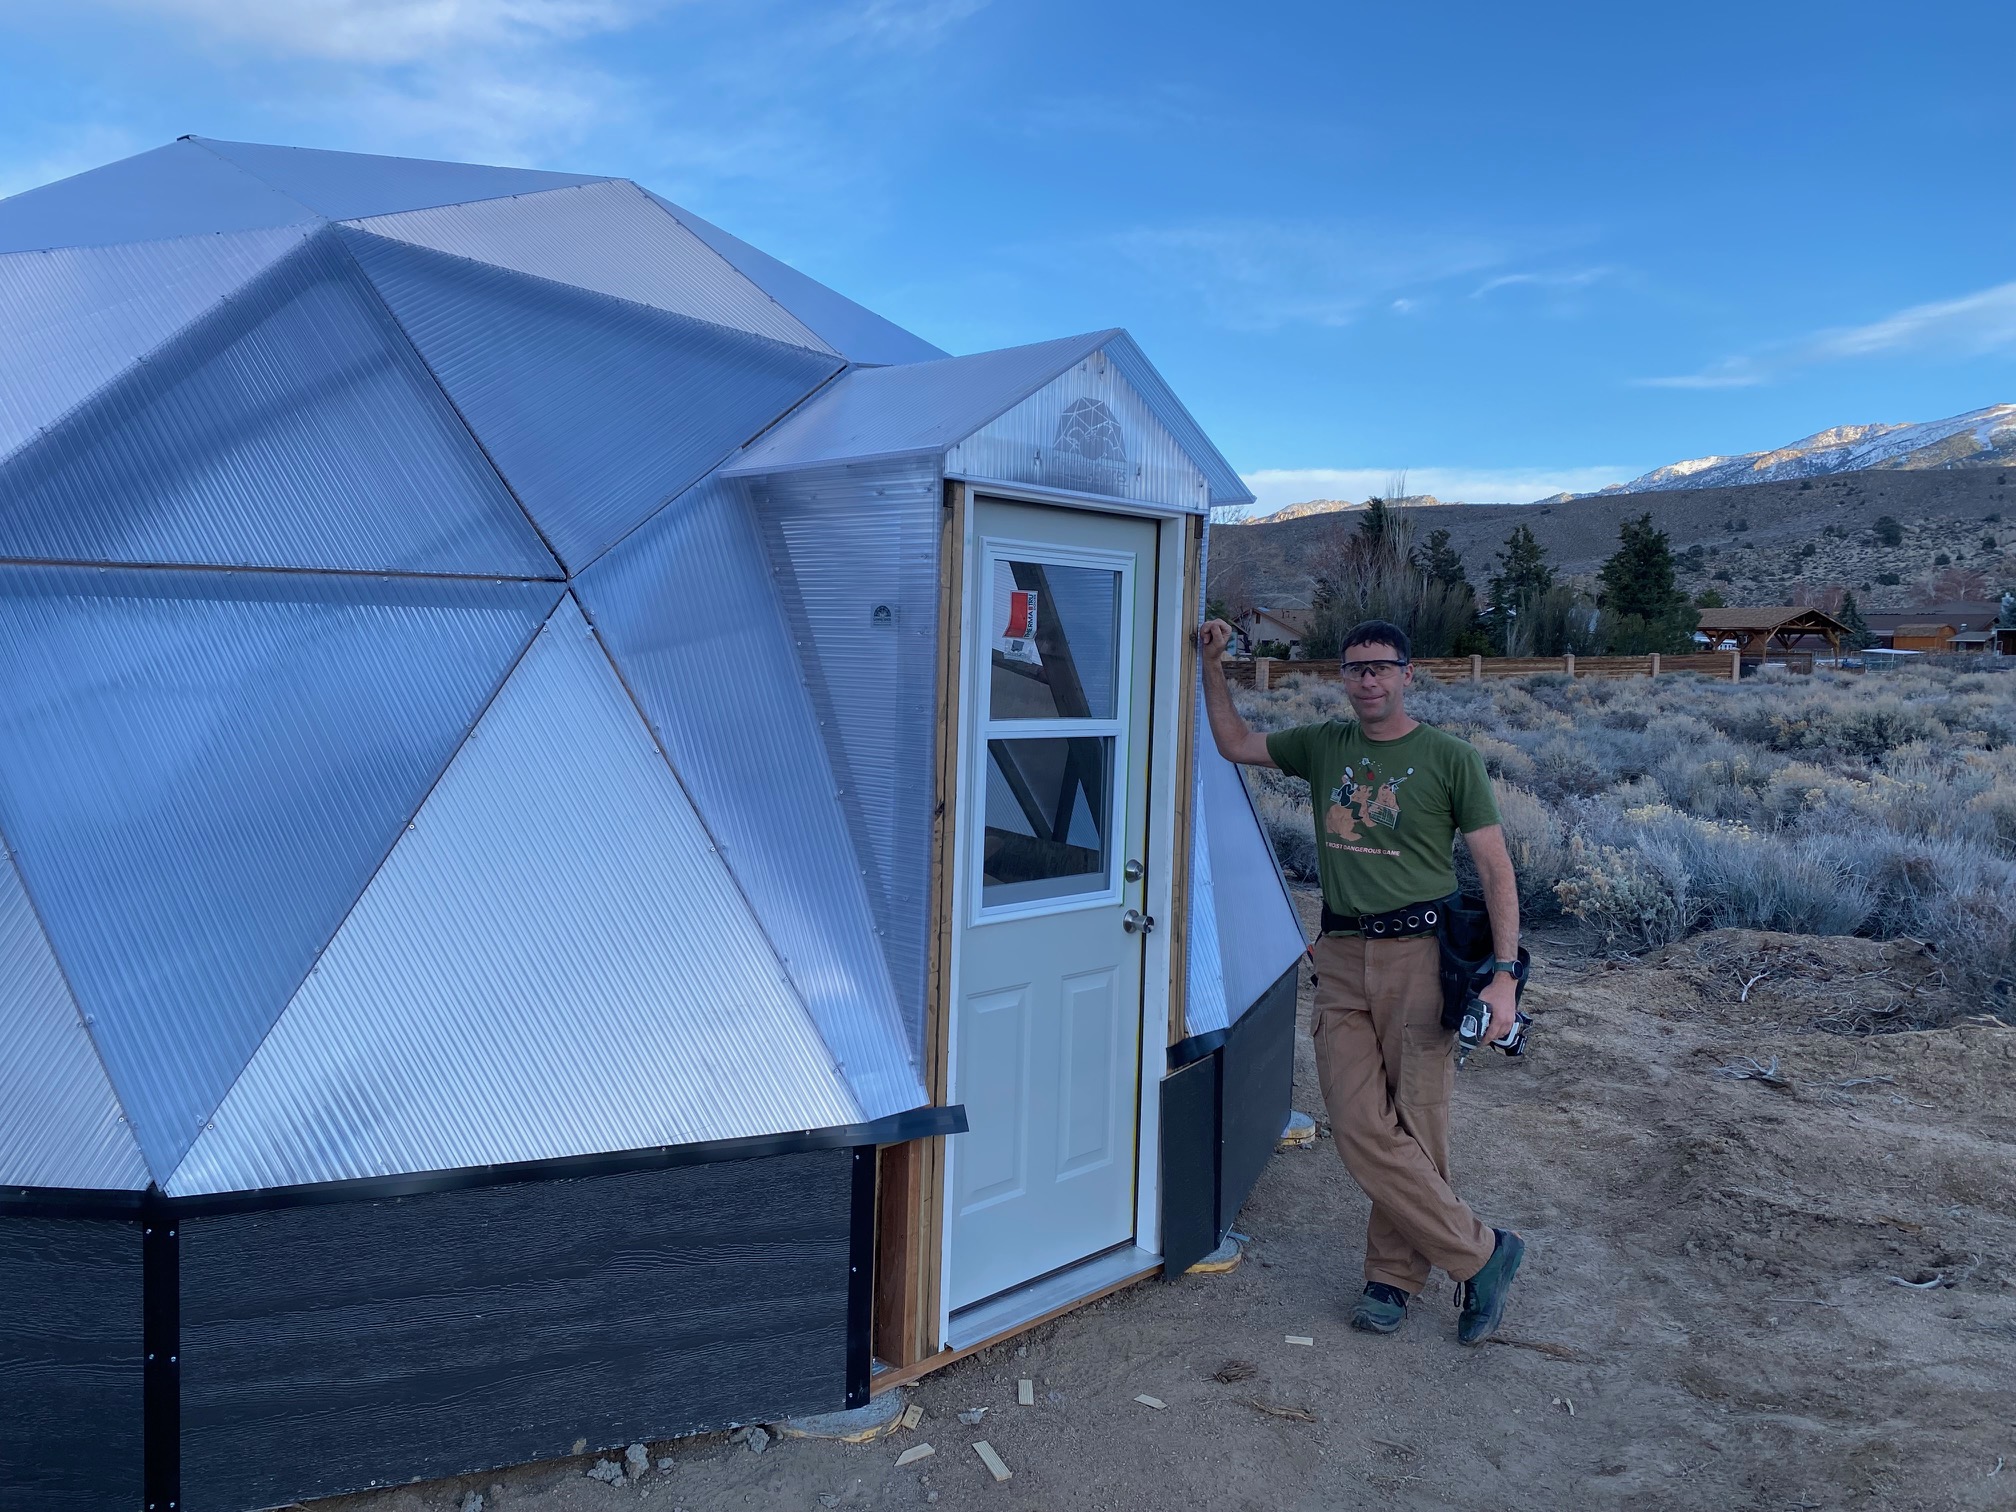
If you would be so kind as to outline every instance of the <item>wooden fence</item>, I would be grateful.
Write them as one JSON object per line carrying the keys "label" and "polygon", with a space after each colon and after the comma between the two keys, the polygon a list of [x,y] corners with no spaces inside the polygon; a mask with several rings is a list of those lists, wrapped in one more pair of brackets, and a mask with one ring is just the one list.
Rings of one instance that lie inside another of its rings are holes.
{"label": "wooden fence", "polygon": [[[1574,656],[1505,658],[1477,656],[1415,659],[1415,668],[1441,682],[1476,681],[1551,673],[1584,678],[1634,678],[1688,672],[1740,680],[1744,661],[1739,652],[1721,651],[1706,654],[1579,657]],[[1227,676],[1236,683],[1260,690],[1268,689],[1285,676],[1312,677],[1336,682],[1340,677],[1338,661],[1289,661],[1270,657],[1226,661]],[[1812,671],[1810,654],[1797,670]]]}

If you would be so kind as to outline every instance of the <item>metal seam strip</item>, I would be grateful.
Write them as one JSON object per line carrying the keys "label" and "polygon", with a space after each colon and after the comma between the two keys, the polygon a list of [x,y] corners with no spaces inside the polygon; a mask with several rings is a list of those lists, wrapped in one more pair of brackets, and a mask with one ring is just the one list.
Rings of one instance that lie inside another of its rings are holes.
{"label": "metal seam strip", "polygon": [[613,1174],[834,1149],[901,1143],[968,1132],[968,1116],[964,1105],[922,1107],[875,1120],[820,1129],[697,1142],[692,1144],[251,1191],[171,1198],[151,1187],[146,1194],[64,1189],[0,1188],[0,1217],[16,1212],[50,1216],[129,1218],[144,1209],[173,1215],[177,1218],[395,1199],[436,1192]]}

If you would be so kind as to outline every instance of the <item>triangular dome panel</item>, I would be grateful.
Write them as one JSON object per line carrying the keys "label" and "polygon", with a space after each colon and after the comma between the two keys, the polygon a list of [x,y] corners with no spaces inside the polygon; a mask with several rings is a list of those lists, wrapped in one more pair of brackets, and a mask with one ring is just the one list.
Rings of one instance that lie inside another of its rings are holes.
{"label": "triangular dome panel", "polygon": [[569,571],[578,571],[667,500],[682,492],[839,369],[838,359],[737,331],[345,228],[343,234],[449,395]]}
{"label": "triangular dome panel", "polygon": [[0,464],[0,555],[17,559],[187,565],[297,567],[557,578],[557,565],[379,299],[330,232],[311,238],[71,415]]}
{"label": "triangular dome panel", "polygon": [[393,852],[166,1190],[176,1195],[467,1167],[843,1125],[861,1117],[774,954],[571,597],[560,606]]}
{"label": "triangular dome panel", "polygon": [[345,220],[598,182],[595,176],[293,147],[193,138],[190,143],[210,152],[313,211],[334,220]]}
{"label": "triangular dome panel", "polygon": [[4,458],[303,242],[307,228],[280,228],[112,246],[0,255],[0,458]]}
{"label": "triangular dome panel", "polygon": [[930,361],[948,356],[943,350],[685,209],[652,195],[660,206],[835,349],[857,364],[890,365]]}
{"label": "triangular dome panel", "polygon": [[170,1172],[346,913],[556,597],[553,585],[276,574],[0,567],[0,824],[137,1135],[157,1175]]}
{"label": "triangular dome panel", "polygon": [[633,184],[612,180],[568,189],[360,220],[352,224],[372,234],[587,289],[812,350],[829,350],[823,341]]}
{"label": "triangular dome panel", "polygon": [[180,141],[0,200],[0,253],[166,239],[313,223],[316,212],[189,140]]}
{"label": "triangular dome panel", "polygon": [[[733,484],[707,480],[660,512],[576,581],[598,630],[769,936],[775,942],[799,994],[870,1119],[908,1110],[927,1102],[921,1082],[833,775],[753,521]],[[761,690],[761,716],[752,718],[751,689]],[[922,1017],[911,1028],[921,1049]],[[732,664],[738,675],[724,679],[718,670]]]}
{"label": "triangular dome panel", "polygon": [[129,1190],[143,1189],[150,1182],[147,1167],[12,863],[0,849],[0,1046],[0,1185]]}

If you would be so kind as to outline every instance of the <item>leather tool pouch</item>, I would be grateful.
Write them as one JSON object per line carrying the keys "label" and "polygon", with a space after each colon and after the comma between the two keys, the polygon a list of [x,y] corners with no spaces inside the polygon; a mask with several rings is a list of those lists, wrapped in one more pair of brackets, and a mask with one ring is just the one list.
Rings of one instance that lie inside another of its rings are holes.
{"label": "leather tool pouch", "polygon": [[[1482,899],[1462,894],[1445,909],[1443,922],[1438,934],[1442,996],[1441,1025],[1451,1033],[1460,1027],[1467,1000],[1489,982],[1495,949],[1489,914]],[[1530,954],[1523,945],[1518,952],[1522,965],[1530,965]],[[1526,976],[1523,972],[1515,987],[1516,995],[1523,997]]]}

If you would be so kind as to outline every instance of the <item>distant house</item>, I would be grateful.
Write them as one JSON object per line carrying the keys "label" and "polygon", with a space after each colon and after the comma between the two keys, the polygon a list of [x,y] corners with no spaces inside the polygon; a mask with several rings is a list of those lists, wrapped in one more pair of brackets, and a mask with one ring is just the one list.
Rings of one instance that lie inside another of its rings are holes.
{"label": "distant house", "polygon": [[1944,652],[1952,649],[1951,641],[1958,632],[1950,623],[1911,623],[1895,627],[1890,636],[1890,648],[1899,651]]}
{"label": "distant house", "polygon": [[1304,609],[1255,607],[1238,615],[1237,627],[1243,639],[1245,649],[1250,653],[1263,643],[1271,641],[1287,645],[1290,659],[1300,659],[1303,654],[1303,642],[1307,631],[1308,611]]}
{"label": "distant house", "polygon": [[1985,629],[1959,630],[1948,639],[1948,649],[1957,653],[2007,655],[2016,654],[2016,627],[1996,625]]}
{"label": "distant house", "polygon": [[1711,608],[1699,610],[1698,635],[1713,649],[1735,649],[1747,656],[1762,657],[1773,651],[1818,648],[1812,642],[1824,642],[1831,655],[1838,655],[1842,641],[1850,636],[1849,628],[1820,609],[1797,606]]}
{"label": "distant house", "polygon": [[[2000,602],[1946,601],[1901,610],[1864,612],[1863,619],[1879,644],[1894,644],[1892,637],[1903,626],[1950,625],[1954,634],[1990,630],[1997,626],[2001,610]],[[1933,649],[1943,651],[1949,648],[1942,646]]]}

